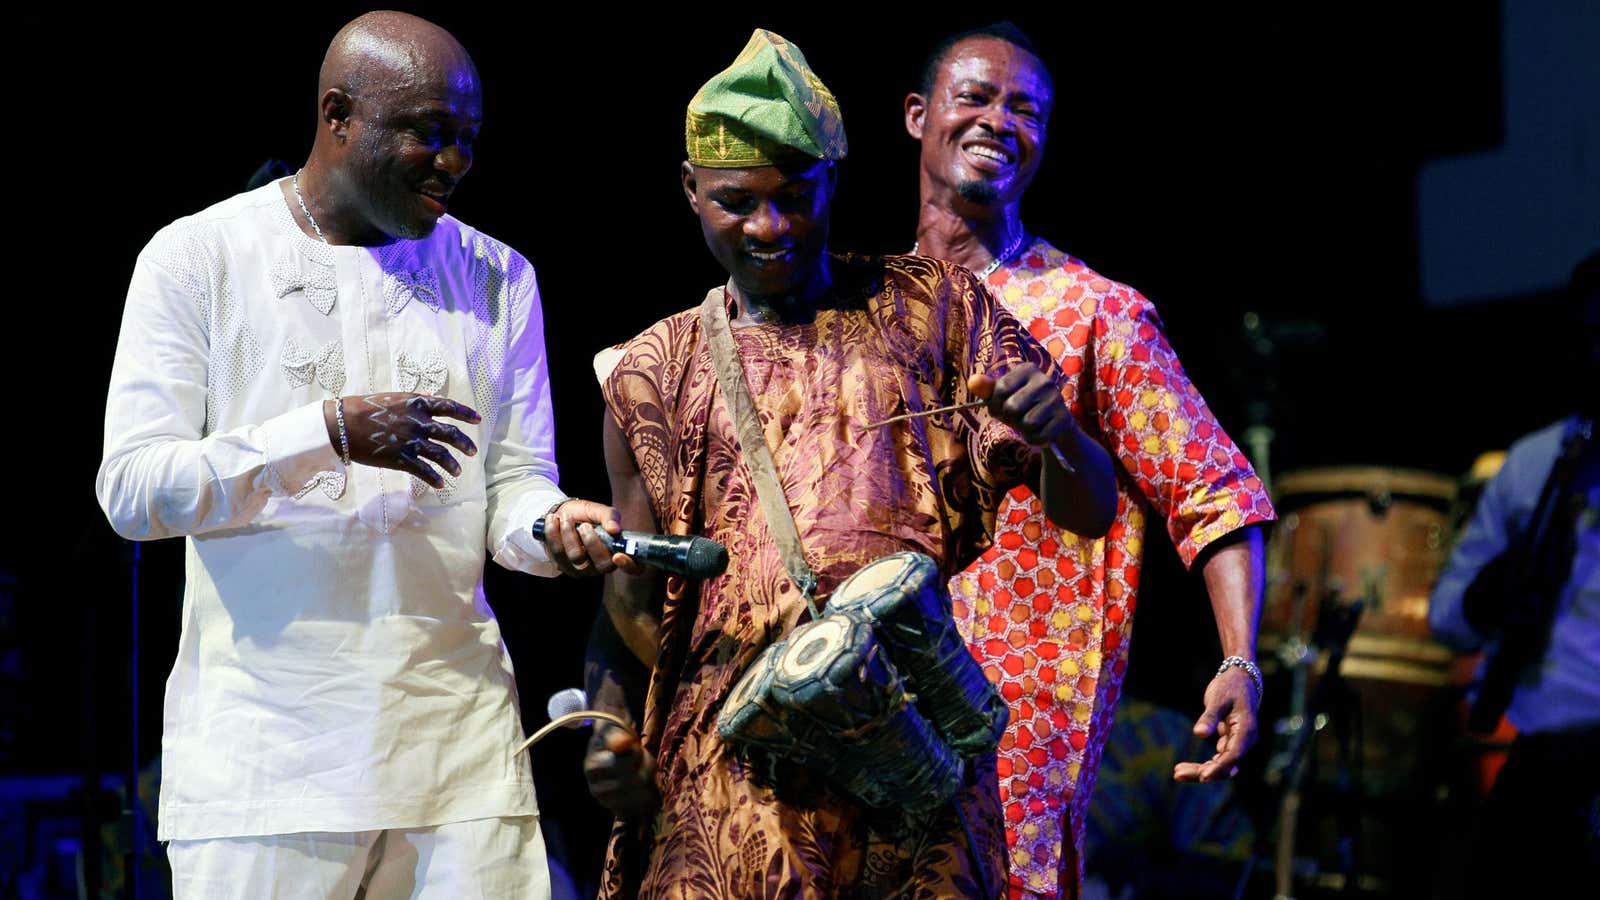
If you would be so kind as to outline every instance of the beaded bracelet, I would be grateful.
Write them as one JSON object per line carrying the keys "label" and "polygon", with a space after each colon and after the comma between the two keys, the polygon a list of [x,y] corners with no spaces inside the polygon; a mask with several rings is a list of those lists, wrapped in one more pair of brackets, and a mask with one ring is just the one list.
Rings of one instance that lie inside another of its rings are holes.
{"label": "beaded bracelet", "polygon": [[1237,656],[1230,656],[1223,660],[1214,677],[1221,676],[1228,668],[1238,667],[1244,669],[1251,681],[1255,691],[1257,702],[1261,700],[1264,690],[1262,678],[1259,667],[1253,662],[1243,657]]}
{"label": "beaded bracelet", "polygon": [[335,416],[339,434],[341,455],[341,459],[344,466],[349,467],[351,463],[350,450],[345,421],[342,410],[342,398],[334,398],[335,406]]}

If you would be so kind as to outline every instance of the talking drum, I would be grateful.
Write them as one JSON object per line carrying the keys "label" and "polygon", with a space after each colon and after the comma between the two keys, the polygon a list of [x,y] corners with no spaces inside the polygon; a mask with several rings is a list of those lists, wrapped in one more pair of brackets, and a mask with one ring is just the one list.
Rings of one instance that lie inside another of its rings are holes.
{"label": "talking drum", "polygon": [[717,718],[718,734],[732,744],[760,748],[826,775],[868,805],[880,808],[899,807],[917,815],[933,810],[951,799],[962,784],[962,759],[934,731],[912,703],[905,684],[874,634],[873,623],[859,611],[832,610],[823,619],[802,625],[763,652],[734,687]]}
{"label": "talking drum", "polygon": [[933,559],[920,553],[906,552],[887,555],[861,568],[837,588],[828,600],[827,615],[847,610],[859,611],[876,625],[875,634],[913,685],[917,695],[917,706],[954,750],[965,757],[996,749],[1007,724],[1008,708],[971,656],[955,625],[950,597]]}

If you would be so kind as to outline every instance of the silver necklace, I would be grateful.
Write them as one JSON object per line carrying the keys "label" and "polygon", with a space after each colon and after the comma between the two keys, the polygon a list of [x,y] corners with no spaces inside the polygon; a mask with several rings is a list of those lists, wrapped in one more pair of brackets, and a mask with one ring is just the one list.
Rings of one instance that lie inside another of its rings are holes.
{"label": "silver necklace", "polygon": [[[977,274],[980,281],[984,280],[1006,262],[1021,248],[1026,238],[1026,231],[1021,231],[1015,241],[1000,254],[996,256],[990,264]],[[919,251],[920,241],[915,241],[911,250],[911,255],[917,255]]]}
{"label": "silver necklace", "polygon": [[310,212],[302,196],[298,183],[299,171],[293,177],[292,185],[294,194],[302,212],[318,238],[325,244],[329,243],[316,221]]}

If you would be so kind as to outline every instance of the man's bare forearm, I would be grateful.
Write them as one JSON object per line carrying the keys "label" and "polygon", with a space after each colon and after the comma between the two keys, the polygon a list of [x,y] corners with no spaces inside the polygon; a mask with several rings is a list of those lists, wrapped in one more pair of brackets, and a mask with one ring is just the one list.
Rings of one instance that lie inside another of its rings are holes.
{"label": "man's bare forearm", "polygon": [[1101,445],[1079,429],[1074,429],[1056,444],[1074,471],[1070,472],[1063,468],[1051,448],[1044,448],[1038,493],[1050,521],[1085,537],[1100,537],[1107,533],[1115,517],[1117,502],[1116,486],[1112,458]]}
{"label": "man's bare forearm", "polygon": [[1264,538],[1260,527],[1251,525],[1229,534],[1206,554],[1202,570],[1217,626],[1223,656],[1238,656],[1254,660],[1257,629],[1265,577]]}

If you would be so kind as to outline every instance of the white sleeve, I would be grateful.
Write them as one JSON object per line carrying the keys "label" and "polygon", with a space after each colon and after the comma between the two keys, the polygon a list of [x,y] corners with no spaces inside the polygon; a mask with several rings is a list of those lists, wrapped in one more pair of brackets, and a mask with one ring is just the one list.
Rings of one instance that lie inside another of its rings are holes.
{"label": "white sleeve", "polygon": [[497,563],[507,568],[545,576],[559,575],[542,542],[533,538],[529,527],[556,503],[566,498],[557,484],[558,472],[554,454],[554,429],[540,299],[535,277],[530,267],[511,309],[513,331],[507,358],[506,385],[486,453],[487,548]]}
{"label": "white sleeve", "polygon": [[97,497],[115,532],[128,539],[143,540],[194,534],[246,524],[258,515],[270,497],[293,495],[319,471],[340,467],[327,435],[319,402],[288,411],[259,424],[204,435],[209,339],[203,313],[207,298],[193,296],[172,274],[144,254],[136,264],[127,299],[107,400],[103,457],[96,481]]}

